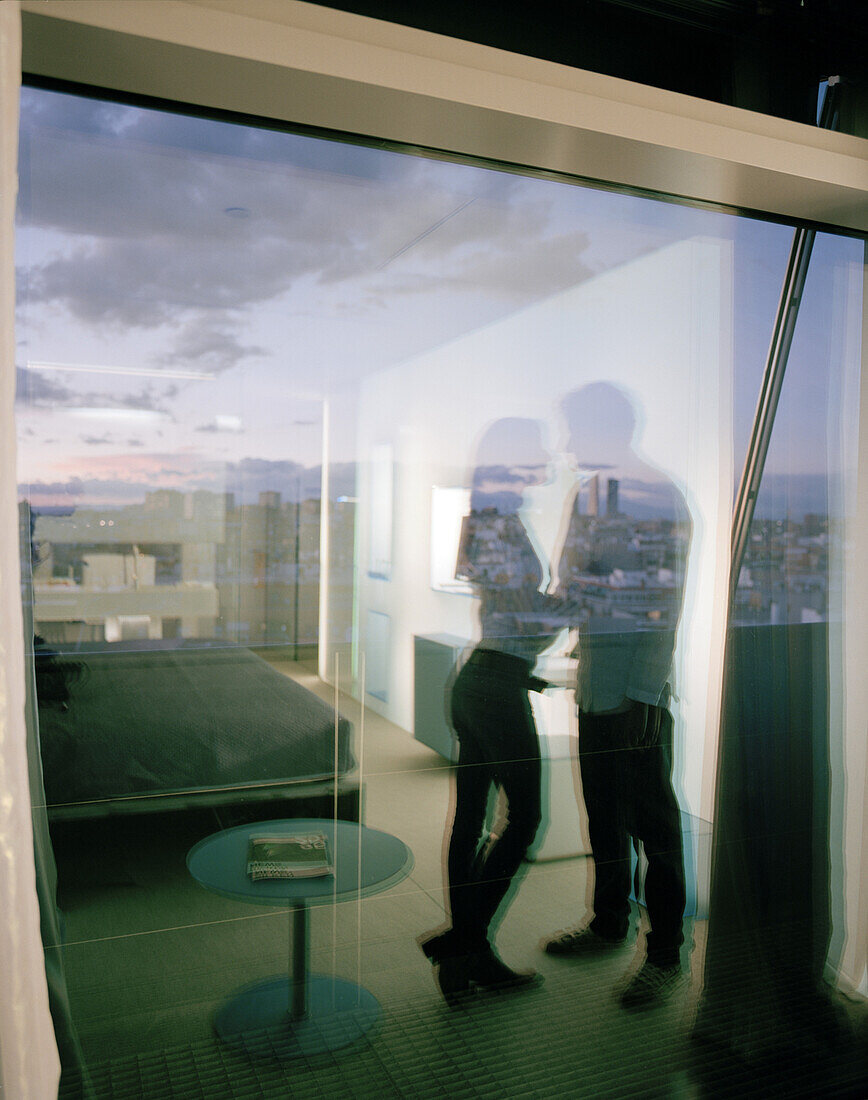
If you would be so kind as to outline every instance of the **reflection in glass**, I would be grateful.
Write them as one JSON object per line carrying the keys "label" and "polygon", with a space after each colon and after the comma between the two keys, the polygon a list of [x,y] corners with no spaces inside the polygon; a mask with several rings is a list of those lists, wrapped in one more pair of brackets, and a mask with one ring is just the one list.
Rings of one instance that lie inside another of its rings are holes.
{"label": "reflection in glass", "polygon": [[[463,514],[480,464],[510,473],[514,454],[480,462],[475,446],[493,422],[534,420],[545,427],[537,442],[551,457],[545,479],[500,485],[489,506],[511,505],[494,523],[505,576],[531,546],[530,593],[557,593],[581,606],[537,658],[534,674],[554,685],[532,703],[545,776],[537,813],[558,835],[558,861],[547,862],[545,841],[497,932],[498,949],[552,978],[532,994],[542,1050],[570,1083],[600,1080],[611,1094],[678,1091],[672,1064],[623,1064],[641,1025],[605,1001],[613,986],[537,951],[538,934],[580,917],[575,905],[589,882],[584,810],[572,782],[577,735],[574,691],[605,691],[592,667],[579,671],[590,622],[654,624],[673,662],[672,787],[681,815],[695,948],[678,1007],[698,1003],[708,911],[708,838],[720,825],[718,758],[734,474],[742,467],[792,229],[783,225],[469,164],[27,87],[22,93],[17,410],[22,531],[34,529],[33,617],[41,698],[40,738],[66,916],[63,956],[85,1061],[158,1059],[163,1075],[192,1051],[227,1072],[210,1025],[212,1010],[263,969],[284,969],[284,927],[196,892],[183,863],[188,848],[222,823],[279,814],[271,793],[308,815],[360,815],[413,847],[417,868],[401,891],[359,904],[355,924],[345,914],[313,949],[334,973],[360,970],[385,1007],[384,1026],[399,1030],[410,1006],[423,1017],[417,1054],[435,1092],[454,1090],[437,1029],[443,1010],[413,938],[446,918],[441,849],[451,781],[443,659],[480,640],[479,575],[455,577]],[[779,939],[783,958],[812,950],[828,982],[866,993],[862,836],[865,772],[862,622],[844,614],[860,584],[847,557],[862,506],[856,481],[863,258],[861,242],[818,235],[768,463],[729,624],[767,647],[742,649],[742,668],[788,684],[787,707],[750,714],[759,760],[743,776],[810,804],[830,827],[788,850],[774,815],[746,841],[785,868],[810,844],[828,848],[829,868],[810,904],[830,906],[831,949],[811,932]],[[640,419],[629,464],[606,452],[618,417],[602,412],[565,438],[561,398],[601,378],[628,395]],[[495,1088],[508,1096],[528,1064],[482,1029],[449,1049],[471,1090],[498,1048]],[[323,706],[304,764],[287,764],[287,730],[303,701]],[[320,1067],[271,1067],[275,1091],[323,1089]],[[418,703],[436,728],[443,757],[413,735]],[[743,729],[732,702],[745,699],[743,677],[727,695],[723,732]],[[663,485],[689,510],[692,528],[665,511]],[[612,1045],[588,1043],[587,1021],[611,1024]],[[184,781],[159,764],[167,744],[181,756]],[[351,770],[366,730],[364,791]],[[103,772],[99,795],[71,788]],[[439,647],[435,659],[414,661],[426,638]],[[370,1089],[417,1088],[397,1076]],[[754,931],[771,911],[750,902]],[[740,973],[724,955],[723,981]]]}
{"label": "reflection in glass", "polygon": [[[457,671],[450,692],[449,709],[459,748],[446,871],[451,923],[445,931],[422,940],[423,953],[435,964],[438,987],[449,1004],[477,989],[519,988],[534,982],[534,973],[511,970],[494,951],[492,923],[503,918],[503,904],[541,822],[541,765],[539,744],[528,692],[545,686],[532,676],[536,659],[562,630],[561,601],[542,592],[543,570],[519,513],[525,489],[546,479],[549,457],[542,447],[539,426],[531,421],[505,417],[487,428],[478,446],[470,497],[470,509],[462,524],[454,575],[469,582],[478,597],[479,641]],[[498,821],[486,823],[489,800],[495,794],[500,800]]]}
{"label": "reflection in glass", "polygon": [[[549,954],[595,954],[624,945],[632,928],[630,844],[640,845],[645,858],[644,901],[650,927],[646,935],[646,958],[620,996],[625,1008],[651,1008],[673,992],[681,977],[681,952],[686,894],[680,808],[673,789],[673,720],[670,708],[676,638],[682,606],[692,526],[684,498],[672,481],[640,459],[633,448],[636,415],[626,394],[607,383],[596,383],[569,394],[562,403],[569,434],[568,445],[583,482],[569,506],[569,525],[559,567],[559,589],[577,607],[571,618],[578,631],[578,752],[594,867],[591,918],[574,929],[556,934],[545,943]],[[629,498],[619,498],[621,485],[643,485],[648,515],[641,520],[633,514]],[[606,492],[601,500],[601,480],[605,475]]]}

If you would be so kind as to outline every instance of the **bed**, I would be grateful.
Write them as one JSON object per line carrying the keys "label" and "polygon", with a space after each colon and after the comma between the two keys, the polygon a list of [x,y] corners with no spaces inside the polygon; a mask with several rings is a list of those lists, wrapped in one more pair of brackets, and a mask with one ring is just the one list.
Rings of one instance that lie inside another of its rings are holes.
{"label": "bed", "polygon": [[213,642],[171,640],[92,644],[85,651],[63,644],[36,650],[39,731],[48,814],[54,820],[103,816],[109,814],[293,799],[329,804],[336,791],[342,799],[342,816],[358,816],[358,787],[353,781],[352,724],[311,691],[279,672],[248,648]]}

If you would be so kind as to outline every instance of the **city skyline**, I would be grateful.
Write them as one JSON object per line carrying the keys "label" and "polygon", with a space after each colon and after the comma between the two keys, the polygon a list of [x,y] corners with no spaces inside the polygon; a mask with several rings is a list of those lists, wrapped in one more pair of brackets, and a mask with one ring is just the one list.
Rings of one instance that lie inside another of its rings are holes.
{"label": "city skyline", "polygon": [[[179,475],[180,483],[155,486],[152,482],[124,479],[87,481],[81,478],[58,484],[19,482],[19,498],[28,502],[36,514],[68,514],[80,508],[111,510],[143,502],[147,494],[158,488],[181,493],[206,492],[235,495],[240,503],[256,503],[262,493],[278,492],[284,502],[321,499],[322,466],[307,467],[288,461],[269,462],[259,459],[244,459],[234,468],[237,478],[224,478],[225,468],[210,475],[200,472],[195,476]],[[794,519],[828,512],[828,474],[809,475],[765,474],[755,512],[756,520]],[[623,477],[620,481],[620,493],[630,504],[632,514],[639,518],[652,518],[666,513],[665,499],[655,504],[656,485]],[[340,463],[329,468],[330,499],[353,499],[356,489],[357,468],[355,463]],[[501,498],[501,490],[490,493],[494,507]],[[456,486],[461,483],[462,471],[456,470]]]}

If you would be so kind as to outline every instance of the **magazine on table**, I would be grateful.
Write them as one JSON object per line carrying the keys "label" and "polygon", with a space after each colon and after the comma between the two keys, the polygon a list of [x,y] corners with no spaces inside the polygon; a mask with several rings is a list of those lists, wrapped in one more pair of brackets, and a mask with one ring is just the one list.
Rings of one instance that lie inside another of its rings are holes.
{"label": "magazine on table", "polygon": [[284,835],[252,836],[249,841],[247,871],[253,881],[268,879],[285,879],[326,876],[335,873],[326,836],[319,831]]}

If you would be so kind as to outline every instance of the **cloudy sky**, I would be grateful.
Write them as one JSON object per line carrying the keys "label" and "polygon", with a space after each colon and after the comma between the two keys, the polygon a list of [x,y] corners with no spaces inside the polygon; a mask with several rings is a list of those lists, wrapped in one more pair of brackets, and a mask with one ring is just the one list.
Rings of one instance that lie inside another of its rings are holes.
{"label": "cloudy sky", "polygon": [[[229,489],[255,495],[273,473],[280,488],[322,461],[323,401],[329,402],[329,458],[344,464],[354,460],[354,388],[364,375],[392,366],[674,241],[698,236],[728,241],[734,253],[734,375],[737,452],[746,438],[791,236],[788,227],[435,159],[109,103],[31,88],[23,90],[17,259],[19,280],[18,349],[21,492],[37,503],[118,504],[138,500],[152,487]],[[798,379],[787,415],[793,424],[774,461],[803,474],[821,470],[826,448],[816,409],[825,407],[833,323],[840,326],[842,273],[860,257],[856,242],[829,237],[819,241],[791,371]]]}

